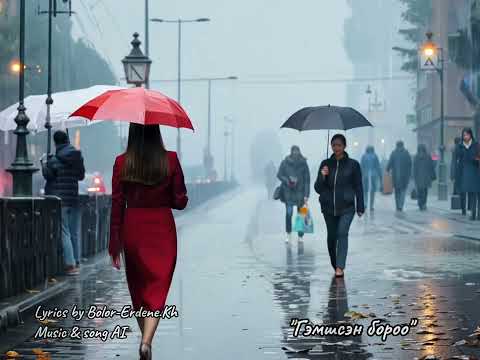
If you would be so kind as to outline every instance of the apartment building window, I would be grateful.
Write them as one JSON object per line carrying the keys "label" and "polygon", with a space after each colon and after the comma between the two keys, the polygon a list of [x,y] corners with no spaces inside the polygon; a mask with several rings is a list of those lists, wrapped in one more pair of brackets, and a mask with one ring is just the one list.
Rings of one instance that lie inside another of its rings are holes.
{"label": "apartment building window", "polygon": [[429,123],[432,122],[432,107],[430,106],[428,106],[423,108],[418,111],[419,119],[419,123],[420,125],[424,125]]}

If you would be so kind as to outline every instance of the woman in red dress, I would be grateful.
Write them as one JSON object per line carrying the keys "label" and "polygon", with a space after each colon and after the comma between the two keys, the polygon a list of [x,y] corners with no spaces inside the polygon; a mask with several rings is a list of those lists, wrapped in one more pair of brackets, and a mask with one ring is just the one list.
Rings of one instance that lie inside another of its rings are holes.
{"label": "woman in red dress", "polygon": [[[171,282],[176,263],[177,240],[175,224],[171,209],[181,210],[186,207],[188,200],[182,169],[176,153],[167,151],[164,146],[158,125],[141,125],[132,123],[130,126],[127,151],[116,158],[113,169],[112,184],[112,204],[110,230],[109,252],[114,267],[120,270],[120,253],[124,253],[126,276],[134,310],[142,309],[152,311],[163,310]],[[158,323],[159,317],[136,318],[143,336],[140,346],[140,359],[151,359],[151,345]]]}

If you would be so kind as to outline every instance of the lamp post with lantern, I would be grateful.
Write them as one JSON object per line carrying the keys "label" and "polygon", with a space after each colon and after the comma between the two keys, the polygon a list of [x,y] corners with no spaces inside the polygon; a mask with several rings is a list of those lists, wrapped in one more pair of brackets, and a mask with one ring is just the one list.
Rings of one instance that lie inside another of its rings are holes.
{"label": "lamp post with lantern", "polygon": [[[48,40],[47,51],[48,55],[47,68],[47,95],[46,102],[47,108],[45,126],[47,130],[47,155],[51,157],[51,131],[52,127],[51,122],[51,106],[54,102],[52,96],[52,17],[56,17],[58,13],[59,14],[67,14],[70,16],[73,14],[71,0],[62,0],[63,4],[68,4],[68,11],[61,11],[57,9],[57,0],[49,0],[49,7],[47,11],[40,11],[40,5],[38,9],[38,14],[48,14]],[[68,134],[68,128],[67,131]]]}
{"label": "lamp post with lantern", "polygon": [[134,39],[131,41],[132,49],[129,55],[125,56],[122,61],[124,68],[126,80],[127,84],[133,84],[137,87],[140,87],[148,81],[150,70],[151,65],[152,61],[150,60],[148,56],[144,55],[140,48],[141,41],[138,40],[139,34],[135,32],[133,35]]}
{"label": "lamp post with lantern", "polygon": [[21,197],[24,196],[32,196],[32,175],[40,169],[34,167],[28,156],[27,137],[29,133],[27,126],[30,120],[26,113],[26,109],[24,105],[24,96],[25,52],[25,0],[20,0],[20,21],[19,44],[19,64],[18,68],[19,78],[19,100],[18,113],[14,120],[17,126],[13,133],[17,135],[16,152],[15,159],[7,171],[12,174],[13,186],[13,196]]}
{"label": "lamp post with lantern", "polygon": [[439,148],[440,154],[440,160],[438,168],[439,177],[438,188],[438,199],[444,201],[448,199],[447,170],[445,159],[444,118],[444,59],[443,48],[439,47],[432,39],[433,35],[432,31],[426,33],[427,40],[422,45],[419,52],[420,64],[420,69],[426,71],[431,71],[435,72],[439,75],[440,85],[440,144]]}
{"label": "lamp post with lantern", "polygon": [[127,84],[132,84],[136,87],[140,87],[144,84],[148,84],[151,64],[152,62],[148,56],[144,55],[140,48],[141,43],[139,39],[138,40],[139,35],[136,31],[133,35],[133,40],[131,41],[132,49],[129,55],[125,56],[122,61],[124,67],[125,77]]}

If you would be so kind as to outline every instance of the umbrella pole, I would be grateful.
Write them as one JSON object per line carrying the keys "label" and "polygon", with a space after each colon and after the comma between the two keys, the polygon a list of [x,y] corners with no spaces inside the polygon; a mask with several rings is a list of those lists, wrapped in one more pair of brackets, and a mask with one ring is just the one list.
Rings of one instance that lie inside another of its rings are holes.
{"label": "umbrella pole", "polygon": [[330,131],[328,129],[327,134],[327,138],[326,157],[328,159],[329,148],[329,144],[330,134],[329,136]]}

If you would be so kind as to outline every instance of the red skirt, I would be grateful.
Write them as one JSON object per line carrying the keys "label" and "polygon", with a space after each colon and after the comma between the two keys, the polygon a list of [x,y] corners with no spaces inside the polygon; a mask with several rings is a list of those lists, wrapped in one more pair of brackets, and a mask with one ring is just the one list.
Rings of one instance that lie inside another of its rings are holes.
{"label": "red skirt", "polygon": [[125,259],[125,270],[133,307],[136,311],[141,307],[149,311],[163,310],[171,283],[176,263],[177,249],[177,236],[174,218],[170,208],[126,208],[122,231]]}

